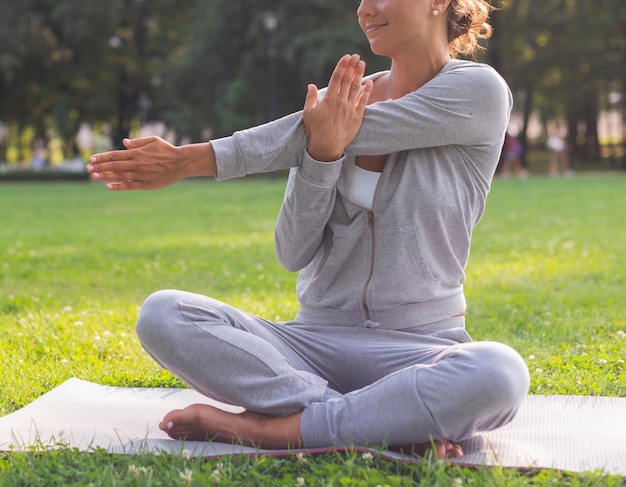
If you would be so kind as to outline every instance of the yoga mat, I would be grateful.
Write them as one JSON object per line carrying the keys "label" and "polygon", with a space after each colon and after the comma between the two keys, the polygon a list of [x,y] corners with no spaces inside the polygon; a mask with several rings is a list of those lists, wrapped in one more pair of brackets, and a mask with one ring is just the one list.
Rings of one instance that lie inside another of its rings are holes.
{"label": "yoga mat", "polygon": [[[70,379],[25,407],[0,419],[0,451],[69,447],[88,452],[100,447],[112,453],[132,454],[146,451],[180,453],[185,449],[193,456],[216,456],[230,454],[286,453],[220,443],[170,440],[157,426],[160,420],[168,411],[198,402],[211,404],[236,413],[242,409],[213,401],[190,389],[128,388],[105,386],[77,379]],[[576,472],[600,470],[626,476],[626,398],[579,396],[534,396],[527,397],[513,423],[492,432],[483,432],[462,443],[465,455],[451,461],[467,465],[482,465],[521,468],[550,468]],[[385,457],[402,460],[408,459],[394,452],[381,452]]]}

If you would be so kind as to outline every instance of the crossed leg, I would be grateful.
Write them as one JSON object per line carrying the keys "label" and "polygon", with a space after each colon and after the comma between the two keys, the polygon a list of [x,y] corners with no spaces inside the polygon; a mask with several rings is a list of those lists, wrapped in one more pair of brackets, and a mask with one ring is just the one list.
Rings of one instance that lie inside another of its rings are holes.
{"label": "crossed leg", "polygon": [[[409,454],[433,450],[437,457],[462,455],[461,449],[445,440],[469,437],[477,429],[492,429],[507,423],[513,416],[528,388],[528,374],[522,359],[505,346],[490,343],[456,345],[450,340],[383,330],[344,329],[340,327],[309,328],[294,326],[273,326],[209,298],[167,290],[149,298],[141,313],[137,331],[144,347],[163,366],[200,392],[215,399],[245,407],[247,412],[235,414],[200,404],[169,412],[159,425],[170,437],[238,443],[259,448],[277,449],[339,445],[388,445]],[[301,349],[312,350],[304,361],[291,351]],[[346,380],[336,376],[349,369]],[[323,377],[330,378],[332,389]]]}
{"label": "crossed leg", "polygon": [[[246,446],[271,449],[299,448],[304,446],[300,431],[301,412],[283,417],[273,417],[249,411],[241,413],[232,413],[204,404],[194,404],[185,408],[171,411],[163,419],[159,426],[170,438],[201,441],[209,440],[230,443],[240,443]],[[463,452],[460,446],[446,441],[434,441],[429,443],[406,445],[391,448],[407,455],[427,456],[431,450],[438,459],[463,456]]]}

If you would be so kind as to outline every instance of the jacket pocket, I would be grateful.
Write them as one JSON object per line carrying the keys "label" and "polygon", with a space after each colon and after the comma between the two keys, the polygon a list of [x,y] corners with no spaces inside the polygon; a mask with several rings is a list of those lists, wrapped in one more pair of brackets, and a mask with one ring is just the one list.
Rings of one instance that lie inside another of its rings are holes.
{"label": "jacket pocket", "polygon": [[421,249],[419,236],[415,226],[410,226],[379,228],[376,234],[375,274],[372,283],[370,297],[375,309],[382,309],[404,304],[428,301],[433,298],[436,283],[436,279]]}

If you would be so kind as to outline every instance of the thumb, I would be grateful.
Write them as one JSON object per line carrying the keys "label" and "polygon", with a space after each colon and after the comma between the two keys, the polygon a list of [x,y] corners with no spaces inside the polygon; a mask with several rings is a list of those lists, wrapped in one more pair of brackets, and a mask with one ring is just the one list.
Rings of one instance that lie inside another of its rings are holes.
{"label": "thumb", "polygon": [[307,88],[307,92],[304,107],[304,111],[310,111],[317,105],[318,91],[316,84],[309,84]]}
{"label": "thumb", "polygon": [[138,138],[134,139],[124,138],[122,142],[124,146],[128,149],[137,148],[144,146],[150,143],[156,141],[157,137],[152,136],[148,137]]}

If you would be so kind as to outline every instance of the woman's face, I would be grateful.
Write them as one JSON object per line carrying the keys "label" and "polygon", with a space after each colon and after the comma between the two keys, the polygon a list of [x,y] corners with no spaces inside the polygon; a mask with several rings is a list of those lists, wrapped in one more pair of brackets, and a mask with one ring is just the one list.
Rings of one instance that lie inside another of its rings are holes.
{"label": "woman's face", "polygon": [[403,52],[423,48],[433,41],[430,36],[434,22],[432,0],[361,0],[357,12],[359,24],[369,41],[372,50],[375,54],[393,57]]}

